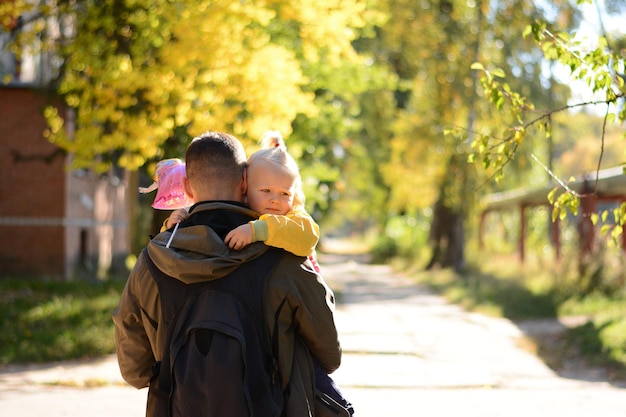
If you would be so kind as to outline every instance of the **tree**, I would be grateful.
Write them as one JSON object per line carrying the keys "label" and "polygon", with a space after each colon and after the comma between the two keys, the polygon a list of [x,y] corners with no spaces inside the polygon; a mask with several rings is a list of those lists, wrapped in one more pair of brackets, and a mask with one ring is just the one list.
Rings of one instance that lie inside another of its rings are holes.
{"label": "tree", "polygon": [[[466,96],[465,76],[461,70],[463,58],[462,30],[455,18],[465,6],[459,4],[460,9],[448,1],[419,3],[399,0],[381,1],[381,8],[389,11],[389,24],[378,28],[377,40],[367,45],[376,61],[385,63],[398,80],[394,93],[395,114],[389,124],[390,130],[383,136],[386,160],[380,160],[380,172],[383,184],[380,188],[386,197],[383,213],[389,218],[395,215],[411,213],[433,206],[439,197],[449,208],[458,194],[449,187],[455,184],[446,180],[446,176],[454,171],[445,167],[455,148],[443,137],[443,126],[457,123],[465,111],[462,98]],[[439,253],[444,237],[433,232],[433,253]],[[454,170],[456,179],[460,171]],[[451,219],[440,220],[447,223]]]}
{"label": "tree", "polygon": [[[383,24],[385,17],[384,12],[371,7],[364,10],[362,16],[369,23],[355,31],[355,39],[351,45],[353,49],[348,59],[330,59],[324,50],[319,51],[321,59],[302,65],[310,82],[307,89],[315,94],[316,116],[299,115],[293,123],[293,134],[288,145],[290,150],[299,160],[309,207],[318,221],[334,210],[339,210],[343,223],[348,218],[359,222],[384,211],[384,202],[371,182],[376,180],[376,171],[379,167],[378,161],[388,142],[374,130],[378,127],[383,130],[390,124],[392,107],[385,100],[386,93],[395,86],[395,79],[385,66],[375,62],[367,49],[361,48],[360,44],[371,41],[377,35],[372,31],[373,24]],[[374,103],[381,103],[383,108],[380,112]],[[334,207],[337,202],[346,204],[340,207]]]}
{"label": "tree", "polygon": [[[19,19],[21,26],[13,33],[12,51],[18,55],[33,51],[33,46],[56,55],[58,66],[50,91],[60,96],[71,110],[75,128],[65,129],[64,116],[51,107],[45,111],[50,126],[46,134],[51,141],[72,155],[72,166],[90,168],[103,173],[116,165],[133,170],[141,168],[153,173],[155,161],[163,158],[180,157],[190,139],[204,130],[221,130],[233,133],[243,140],[249,152],[255,151],[257,139],[268,129],[280,130],[286,138],[289,151],[300,160],[308,202],[318,219],[330,208],[341,186],[347,139],[359,130],[359,94],[373,84],[380,88],[382,75],[354,50],[352,42],[357,36],[363,39],[373,35],[367,29],[380,20],[380,12],[367,9],[364,0],[351,0],[332,5],[320,0],[308,1],[233,2],[224,0],[181,1],[151,0],[92,0],[21,2],[0,2],[0,15],[5,29]],[[151,230],[158,230],[163,220],[155,216]]]}
{"label": "tree", "polygon": [[[544,11],[532,1],[516,2],[467,2],[443,0],[417,3],[403,0],[380,1],[380,8],[388,11],[390,24],[377,28],[377,38],[367,46],[377,62],[384,63],[398,79],[394,93],[396,112],[389,137],[389,159],[381,163],[385,185],[389,187],[387,209],[389,217],[397,213],[424,213],[432,208],[431,241],[432,256],[428,266],[452,266],[458,269],[463,268],[466,220],[472,212],[476,191],[487,192],[473,166],[466,164],[471,136],[482,130],[492,131],[507,121],[507,115],[497,114],[477,98],[477,75],[471,68],[471,63],[485,58],[520,76],[520,83],[532,97],[545,98],[548,91],[540,85],[541,63],[532,52],[531,42],[520,38],[519,34],[527,20],[543,16]],[[558,16],[570,20],[571,9],[559,3]],[[556,84],[549,92],[558,99],[560,92]],[[515,163],[523,167],[529,159],[519,158]],[[515,180],[524,181],[522,175]],[[457,136],[446,134],[453,131]]]}
{"label": "tree", "polygon": [[75,113],[75,130],[69,134],[63,127],[63,117],[50,108],[45,111],[50,125],[48,136],[51,141],[72,154],[74,167],[87,167],[106,172],[113,164],[135,170],[150,160],[163,157],[169,147],[178,151],[181,143],[207,129],[229,131],[251,143],[267,129],[278,129],[287,136],[297,115],[315,116],[314,93],[306,88],[311,81],[305,74],[305,67],[323,58],[330,62],[356,58],[350,43],[353,36],[351,29],[363,26],[363,5],[355,0],[330,7],[317,2],[234,2],[223,0],[188,1],[142,0],[71,1],[16,2],[2,10],[14,18],[29,12],[29,25],[24,25],[12,46],[18,54],[28,49],[36,35],[44,40],[42,47],[55,53],[60,63],[54,89]]}
{"label": "tree", "polygon": [[[485,95],[494,108],[512,114],[516,121],[508,125],[503,135],[483,134],[472,141],[473,153],[470,160],[482,161],[483,167],[489,167],[497,178],[502,178],[506,166],[517,158],[517,153],[533,128],[545,132],[545,138],[550,139],[554,114],[585,107],[601,105],[605,107],[600,136],[600,150],[596,169],[601,167],[607,124],[615,122],[622,124],[626,118],[626,89],[624,82],[626,64],[623,49],[626,37],[611,39],[604,33],[593,46],[574,36],[568,31],[542,19],[537,19],[524,30],[524,36],[533,39],[537,48],[548,62],[557,63],[568,69],[572,81],[585,83],[593,94],[600,94],[601,98],[571,103],[537,112],[532,100],[512,87],[505,77],[505,71],[476,62],[473,68],[482,72],[481,82]],[[560,184],[547,196],[553,206],[552,219],[563,218],[570,212],[577,215],[582,195],[567,187],[567,181],[559,177],[543,164],[539,163]],[[596,223],[600,217],[606,220],[610,215],[614,223],[603,226],[604,232],[610,232],[615,240],[621,235],[626,215],[626,204],[622,204],[619,209],[594,215],[591,220]],[[617,1],[608,3],[612,12],[619,12],[625,8],[626,3]],[[578,4],[588,3],[581,0]]]}

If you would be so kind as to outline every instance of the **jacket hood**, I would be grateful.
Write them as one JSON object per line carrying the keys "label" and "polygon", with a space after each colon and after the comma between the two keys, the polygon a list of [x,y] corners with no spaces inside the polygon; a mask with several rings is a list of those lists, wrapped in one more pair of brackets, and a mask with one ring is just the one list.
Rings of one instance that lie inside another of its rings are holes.
{"label": "jacket hood", "polygon": [[[229,249],[215,229],[222,229],[226,226],[229,230],[256,218],[256,213],[246,208],[233,204],[221,202],[208,202],[194,206],[189,219],[182,223],[176,230],[172,229],[160,233],[149,242],[146,249],[148,254],[156,266],[166,274],[183,282],[189,284],[207,281],[223,277],[231,273],[244,263],[265,253],[269,248],[261,242],[251,244],[241,250],[236,251]],[[199,222],[201,218],[207,219],[207,224]]]}

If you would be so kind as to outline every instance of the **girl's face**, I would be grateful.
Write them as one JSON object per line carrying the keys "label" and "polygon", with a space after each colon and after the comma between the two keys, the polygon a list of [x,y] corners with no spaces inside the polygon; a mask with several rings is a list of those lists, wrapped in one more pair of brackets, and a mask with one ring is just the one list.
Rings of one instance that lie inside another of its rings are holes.
{"label": "girl's face", "polygon": [[264,161],[259,161],[247,169],[247,199],[249,207],[253,210],[261,214],[265,214],[286,215],[292,208],[295,194],[294,185],[294,179],[270,164]]}

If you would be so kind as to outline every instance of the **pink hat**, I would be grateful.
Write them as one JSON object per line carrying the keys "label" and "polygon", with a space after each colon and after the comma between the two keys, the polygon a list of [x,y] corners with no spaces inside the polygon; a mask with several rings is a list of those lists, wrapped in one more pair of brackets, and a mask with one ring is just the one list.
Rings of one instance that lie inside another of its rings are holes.
{"label": "pink hat", "polygon": [[151,186],[146,188],[140,187],[139,190],[142,193],[148,193],[157,188],[157,194],[152,205],[154,209],[171,210],[192,206],[193,202],[184,192],[183,180],[186,176],[185,164],[181,159],[174,158],[160,161],[157,164],[154,178],[155,182]]}

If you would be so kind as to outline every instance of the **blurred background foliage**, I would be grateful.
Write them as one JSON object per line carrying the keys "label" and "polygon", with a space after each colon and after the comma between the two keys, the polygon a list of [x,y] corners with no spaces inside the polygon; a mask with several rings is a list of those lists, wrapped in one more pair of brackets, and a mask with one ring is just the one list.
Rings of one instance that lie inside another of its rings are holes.
{"label": "blurred background foliage", "polygon": [[[626,38],[619,24],[626,6],[625,0],[579,1],[485,0],[299,0],[233,1],[225,0],[122,0],[22,1],[0,2],[0,23],[11,38],[0,46],[21,56],[39,49],[55,56],[54,76],[46,87],[75,112],[75,131],[65,132],[59,114],[47,109],[48,139],[72,155],[74,167],[104,172],[120,168],[130,170],[138,183],[149,183],[157,160],[182,156],[189,140],[204,130],[221,130],[237,135],[253,153],[262,134],[269,129],[282,131],[289,151],[300,162],[308,208],[322,227],[321,251],[326,240],[347,236],[369,242],[374,261],[401,260],[419,268],[451,268],[460,275],[484,264],[486,257],[509,259],[515,256],[519,218],[504,210],[481,250],[478,246],[478,220],[484,195],[520,187],[542,187],[554,180],[624,163],[624,54]],[[562,233],[563,261],[557,265],[549,244],[550,212],[538,208],[529,214],[528,243],[531,264],[552,271],[547,285],[536,285],[563,304],[570,296],[624,294],[623,254],[607,242],[584,274],[577,268],[577,238],[574,215],[568,217]],[[133,252],[137,253],[161,221],[150,208],[151,196],[137,195],[130,200],[138,206]]]}
{"label": "blurred background foliage", "polygon": [[[48,108],[49,139],[72,155],[73,166],[103,172],[118,167],[145,174],[141,181],[148,181],[158,159],[182,156],[188,140],[205,130],[226,130],[242,139],[251,153],[265,130],[278,129],[287,139],[288,148],[301,165],[309,209],[326,231],[365,233],[373,229],[387,241],[396,216],[415,218],[405,224],[429,223],[430,264],[461,269],[466,262],[466,242],[476,236],[473,223],[481,196],[496,191],[549,182],[544,165],[560,178],[597,169],[603,145],[602,166],[614,166],[623,161],[619,123],[610,125],[605,139],[601,115],[586,107],[577,107],[570,101],[585,94],[574,80],[589,77],[589,67],[601,72],[609,60],[619,61],[623,36],[612,26],[608,37],[606,25],[622,12],[624,1],[588,3],[509,0],[493,3],[480,0],[463,1],[347,0],[336,4],[323,0],[288,2],[283,0],[255,1],[77,0],[73,1],[3,2],[0,8],[3,26],[13,35],[3,46],[21,57],[37,48],[55,56],[53,74],[48,87],[75,112],[75,131],[63,129],[61,116]],[[563,35],[563,49],[586,60],[561,62],[565,52],[546,47],[545,33]],[[573,40],[574,33],[588,27],[603,48],[597,50]],[[535,127],[526,120],[549,114],[548,120]],[[595,85],[587,93],[610,91],[611,84]],[[507,142],[507,132],[517,132],[514,143]],[[535,36],[520,36],[533,27]],[[597,55],[584,55],[584,47]],[[494,78],[486,85],[484,75]],[[572,106],[572,111],[554,112]]]}

